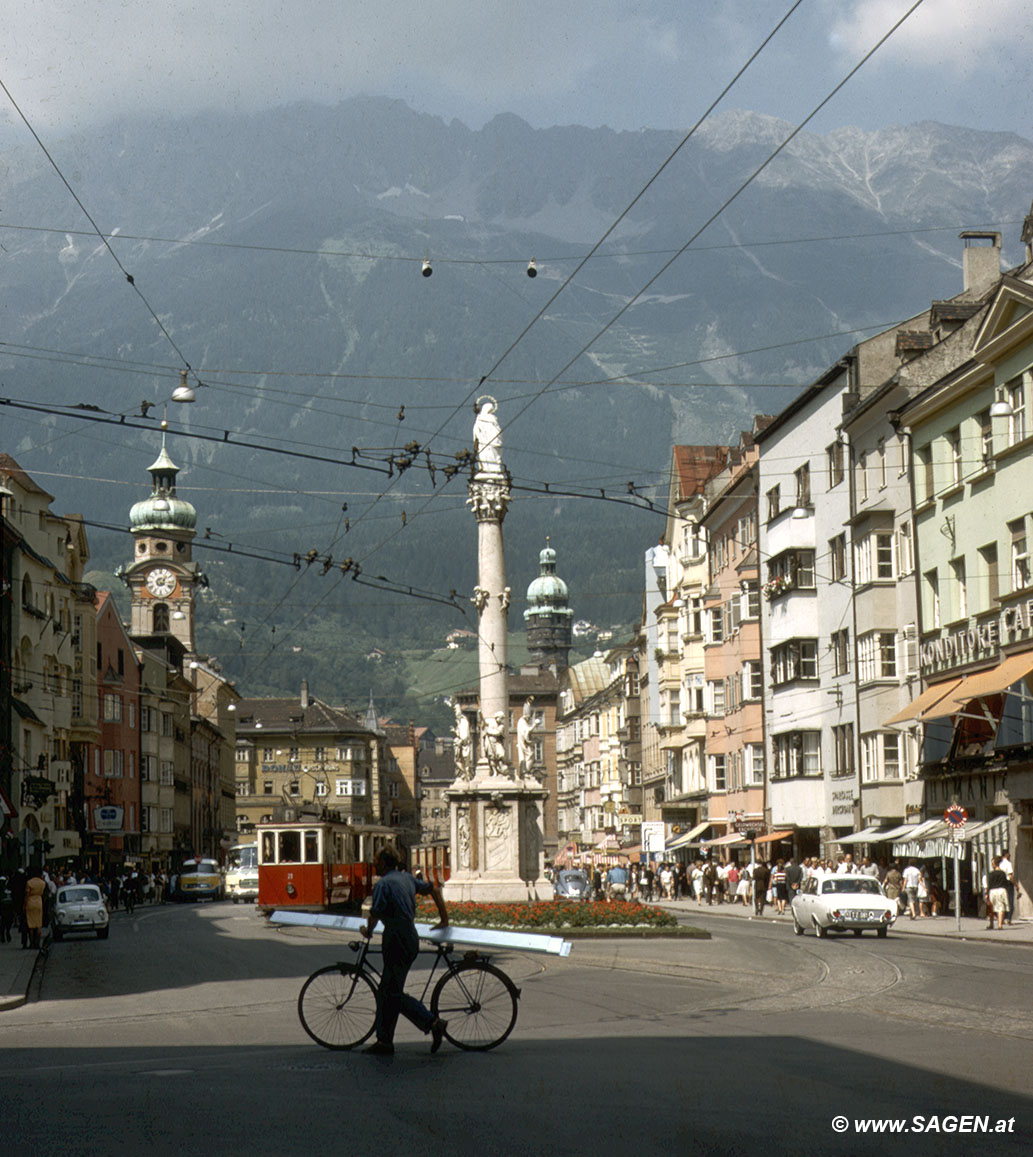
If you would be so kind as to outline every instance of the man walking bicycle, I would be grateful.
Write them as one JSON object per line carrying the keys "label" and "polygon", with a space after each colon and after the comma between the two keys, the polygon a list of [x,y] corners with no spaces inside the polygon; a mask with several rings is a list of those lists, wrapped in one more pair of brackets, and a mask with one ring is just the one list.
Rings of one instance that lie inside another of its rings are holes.
{"label": "man walking bicycle", "polygon": [[404,991],[406,978],[419,950],[419,940],[415,925],[415,898],[417,894],[430,895],[436,906],[440,919],[435,929],[448,926],[447,910],[439,888],[424,879],[418,879],[402,869],[401,857],[397,849],[389,845],[379,851],[376,861],[376,871],[380,878],[374,887],[370,914],[361,934],[368,940],[379,922],[384,926],[382,938],[383,965],[379,994],[375,1042],[363,1051],[377,1055],[392,1055],[394,1051],[393,1039],[399,1015],[403,1014],[424,1033],[432,1036],[431,1053],[438,1052],[447,1023],[436,1017],[419,1001]]}

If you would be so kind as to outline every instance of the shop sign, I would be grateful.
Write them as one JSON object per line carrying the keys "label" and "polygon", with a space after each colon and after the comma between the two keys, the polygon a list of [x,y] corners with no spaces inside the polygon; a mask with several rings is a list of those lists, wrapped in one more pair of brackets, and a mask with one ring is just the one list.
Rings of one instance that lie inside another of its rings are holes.
{"label": "shop sign", "polygon": [[922,643],[919,650],[921,672],[925,674],[996,656],[1000,647],[1025,639],[1033,638],[1033,599],[1003,608],[997,617],[979,622],[970,627]]}
{"label": "shop sign", "polygon": [[21,806],[38,809],[44,806],[49,798],[57,794],[57,787],[46,777],[28,775],[23,778],[21,786]]}
{"label": "shop sign", "polygon": [[124,808],[117,805],[100,805],[93,808],[94,820],[94,827],[96,831],[112,834],[118,834],[122,832]]}

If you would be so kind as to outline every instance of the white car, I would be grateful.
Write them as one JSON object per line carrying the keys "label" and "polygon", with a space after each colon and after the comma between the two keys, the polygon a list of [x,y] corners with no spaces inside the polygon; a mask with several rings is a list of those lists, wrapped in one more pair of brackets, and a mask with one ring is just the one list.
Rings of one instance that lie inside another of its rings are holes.
{"label": "white car", "polygon": [[826,937],[830,929],[838,931],[851,930],[857,937],[866,929],[874,929],[879,937],[884,938],[897,917],[897,902],[887,898],[877,880],[869,876],[857,874],[835,874],[822,878],[810,877],[790,903],[795,934],[802,936],[807,928],[812,928],[818,937]]}
{"label": "white car", "polygon": [[107,905],[103,893],[96,884],[65,884],[58,888],[55,897],[51,926],[53,940],[58,941],[67,933],[95,932],[99,939],[107,938],[109,933],[109,921]]}

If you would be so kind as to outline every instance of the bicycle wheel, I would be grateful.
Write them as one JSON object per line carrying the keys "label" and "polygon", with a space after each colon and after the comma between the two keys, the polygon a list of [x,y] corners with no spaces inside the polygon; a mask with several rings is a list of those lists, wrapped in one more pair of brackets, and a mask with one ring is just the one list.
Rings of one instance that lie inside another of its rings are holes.
{"label": "bicycle wheel", "polygon": [[347,1050],[364,1043],[375,1030],[377,1007],[377,992],[370,978],[354,967],[346,964],[334,964],[318,970],[307,979],[298,997],[298,1012],[303,1028],[316,1043],[328,1049]]}
{"label": "bicycle wheel", "polygon": [[439,981],[432,995],[431,1009],[435,1016],[447,1022],[446,1038],[460,1049],[485,1051],[501,1044],[509,1035],[516,1021],[519,992],[505,974],[495,967],[483,961],[467,961],[459,964]]}

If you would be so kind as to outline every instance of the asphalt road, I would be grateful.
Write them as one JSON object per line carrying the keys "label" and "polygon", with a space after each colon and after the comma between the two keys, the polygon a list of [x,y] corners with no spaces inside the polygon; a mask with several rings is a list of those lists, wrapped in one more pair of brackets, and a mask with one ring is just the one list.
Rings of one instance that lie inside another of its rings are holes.
{"label": "asphalt road", "polygon": [[[403,1022],[394,1059],[324,1051],[310,1042],[296,1019],[296,996],[306,974],[342,956],[340,936],[299,929],[273,931],[247,909],[224,903],[139,910],[134,917],[115,914],[110,940],[72,939],[53,945],[34,1000],[0,1019],[0,1093],[4,1143],[33,1154],[268,1154],[600,1154],[604,1152],[757,1154],[1029,1152],[1033,1129],[1029,1068],[1033,1030],[1029,975],[1033,952],[1027,948],[900,937],[799,939],[784,925],[693,917],[714,939],[577,941],[569,959],[499,954],[494,958],[522,987],[520,1016],[511,1039],[491,1054],[465,1054],[446,1045],[432,1057],[426,1040]],[[857,1121],[896,1120],[907,1134],[861,1133]]]}

